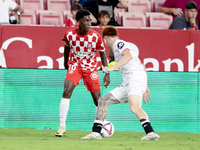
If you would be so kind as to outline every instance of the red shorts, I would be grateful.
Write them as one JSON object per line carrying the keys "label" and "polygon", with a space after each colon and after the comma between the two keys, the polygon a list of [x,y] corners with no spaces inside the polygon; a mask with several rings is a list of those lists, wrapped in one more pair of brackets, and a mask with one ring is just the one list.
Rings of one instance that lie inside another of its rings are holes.
{"label": "red shorts", "polygon": [[84,83],[88,91],[93,92],[99,91],[101,89],[100,86],[100,81],[98,72],[97,68],[92,71],[88,70],[83,70],[79,67],[74,66],[69,68],[71,69],[67,71],[66,75],[65,80],[72,80],[76,87],[77,86],[82,78],[83,78]]}

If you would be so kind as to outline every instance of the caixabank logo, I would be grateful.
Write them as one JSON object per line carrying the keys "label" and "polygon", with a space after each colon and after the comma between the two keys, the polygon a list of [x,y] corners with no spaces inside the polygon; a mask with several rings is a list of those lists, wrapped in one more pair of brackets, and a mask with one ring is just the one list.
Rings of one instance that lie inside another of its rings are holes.
{"label": "caixabank logo", "polygon": [[[34,40],[30,38],[24,37],[12,37],[2,42],[2,45],[0,51],[0,66],[4,68],[11,68],[13,67],[8,65],[11,61],[14,65],[15,64],[14,68],[24,68],[23,64],[26,64],[26,68],[31,68],[54,69],[64,69],[64,47],[62,46],[58,46],[58,48],[54,50],[50,50],[48,51],[52,53],[51,55],[45,54],[44,56],[42,46],[38,46],[38,42],[34,42],[35,38]],[[158,58],[161,56],[146,57],[142,58],[141,61],[145,66],[146,64],[146,70],[149,71],[175,71],[184,72],[182,71],[189,72],[198,72],[200,69],[200,61],[195,54],[197,55],[199,50],[195,49],[195,43],[192,43],[188,45],[185,44],[185,48],[181,50],[188,55],[184,58],[184,60],[180,58],[174,58],[174,56],[169,57],[165,59]],[[143,54],[147,52],[143,50],[140,50],[140,49],[136,44],[130,43],[134,51],[139,55],[139,51],[143,51]],[[16,51],[14,55],[13,52],[8,52],[10,51],[9,46],[13,44],[16,48],[11,51]],[[25,45],[23,49],[23,51],[27,53],[25,54],[21,52],[22,50],[22,49],[18,48],[21,44]],[[17,55],[19,61],[14,61],[13,58],[15,58],[15,54],[19,54]],[[172,70],[171,66],[174,65],[175,63],[177,69],[176,70]],[[97,57],[97,62],[101,62],[101,61],[100,57]],[[34,49],[35,45],[33,44],[35,44],[40,48]],[[148,64],[151,64],[151,67],[148,67]],[[161,64],[163,67],[163,69],[160,68]],[[42,61],[44,65],[40,65]],[[32,55],[28,57],[26,55],[30,55],[28,54]],[[109,51],[105,52],[109,54]],[[9,53],[6,56],[5,53]],[[100,64],[98,67],[101,68]],[[15,42],[18,41],[16,45]]]}

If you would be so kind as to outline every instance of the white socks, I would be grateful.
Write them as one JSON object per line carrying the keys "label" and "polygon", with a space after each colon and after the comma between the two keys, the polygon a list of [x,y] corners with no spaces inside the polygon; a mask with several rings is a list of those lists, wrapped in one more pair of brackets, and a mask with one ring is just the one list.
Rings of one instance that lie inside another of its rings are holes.
{"label": "white socks", "polygon": [[69,109],[69,105],[70,99],[65,98],[61,98],[60,105],[60,112],[59,117],[60,115],[60,126],[66,126],[65,121],[66,123],[67,114]]}

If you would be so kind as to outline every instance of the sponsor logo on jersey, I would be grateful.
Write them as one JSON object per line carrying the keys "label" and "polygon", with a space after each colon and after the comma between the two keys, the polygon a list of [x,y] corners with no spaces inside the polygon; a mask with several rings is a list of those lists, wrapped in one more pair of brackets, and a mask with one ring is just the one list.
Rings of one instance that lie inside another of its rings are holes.
{"label": "sponsor logo on jersey", "polygon": [[119,42],[117,45],[118,48],[121,49],[122,49],[125,44],[123,42]]}
{"label": "sponsor logo on jersey", "polygon": [[92,80],[97,80],[98,78],[98,73],[95,71],[90,74]]}

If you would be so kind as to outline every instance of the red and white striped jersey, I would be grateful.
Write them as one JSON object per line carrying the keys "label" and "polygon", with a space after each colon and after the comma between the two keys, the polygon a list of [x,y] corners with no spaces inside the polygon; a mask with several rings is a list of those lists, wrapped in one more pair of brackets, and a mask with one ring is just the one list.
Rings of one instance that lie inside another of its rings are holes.
{"label": "red and white striped jersey", "polygon": [[70,59],[68,64],[74,65],[83,69],[84,70],[89,70],[93,71],[97,66],[96,52],[99,51],[105,51],[105,47],[104,46],[103,41],[100,34],[95,31],[91,29],[90,29],[86,35],[82,36],[79,35],[76,28],[71,30],[67,31],[65,35],[64,36],[63,41],[64,41],[66,45],[70,46],[71,53],[70,55]]}

